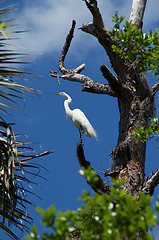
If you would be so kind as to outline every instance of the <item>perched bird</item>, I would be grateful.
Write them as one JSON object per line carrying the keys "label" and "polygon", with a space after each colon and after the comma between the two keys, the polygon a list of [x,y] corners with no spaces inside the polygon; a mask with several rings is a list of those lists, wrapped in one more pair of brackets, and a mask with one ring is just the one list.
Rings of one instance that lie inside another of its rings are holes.
{"label": "perched bird", "polygon": [[91,137],[94,137],[97,141],[97,136],[96,132],[93,128],[89,121],[85,115],[80,109],[76,109],[72,110],[69,108],[69,105],[72,101],[71,97],[67,94],[65,92],[61,92],[59,93],[54,93],[54,95],[57,95],[65,97],[67,99],[64,102],[64,106],[66,113],[66,117],[70,120],[72,120],[73,124],[79,129],[80,135],[80,139],[82,142],[82,135],[84,132],[87,136]]}

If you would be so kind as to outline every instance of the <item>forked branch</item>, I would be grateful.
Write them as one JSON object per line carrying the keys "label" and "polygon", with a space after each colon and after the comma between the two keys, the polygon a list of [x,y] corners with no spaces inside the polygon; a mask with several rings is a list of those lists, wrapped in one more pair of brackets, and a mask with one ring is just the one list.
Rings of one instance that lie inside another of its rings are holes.
{"label": "forked branch", "polygon": [[118,77],[119,76],[121,75],[121,70],[129,69],[130,67],[128,63],[129,62],[126,62],[124,58],[122,58],[114,52],[112,46],[114,45],[120,48],[120,44],[117,42],[115,38],[114,38],[110,35],[108,30],[104,24],[100,11],[97,5],[97,1],[95,0],[89,0],[91,1],[85,0],[86,5],[93,17],[93,22],[89,22],[84,24],[83,25],[80,29],[83,31],[92,35],[95,36],[101,45],[105,50],[110,60],[112,66]]}
{"label": "forked branch", "polygon": [[93,0],[89,1],[85,0],[86,5],[88,9],[89,9],[92,14],[93,18],[93,23],[96,29],[99,31],[107,33],[107,29],[105,27],[101,14],[97,5],[97,1],[95,0]]}
{"label": "forked branch", "polygon": [[57,71],[50,71],[50,75],[53,77],[57,78],[59,83],[59,79],[61,78],[65,80],[71,81],[78,82],[82,83],[82,91],[85,91],[100,94],[106,94],[115,97],[117,96],[108,84],[100,84],[90,79],[89,77],[79,73],[85,68],[85,64],[82,64],[78,67],[74,69],[69,70],[64,67],[64,61],[70,46],[73,36],[76,23],[74,19],[72,22],[72,26],[67,36],[59,61],[59,68],[60,72],[64,75],[59,75]]}

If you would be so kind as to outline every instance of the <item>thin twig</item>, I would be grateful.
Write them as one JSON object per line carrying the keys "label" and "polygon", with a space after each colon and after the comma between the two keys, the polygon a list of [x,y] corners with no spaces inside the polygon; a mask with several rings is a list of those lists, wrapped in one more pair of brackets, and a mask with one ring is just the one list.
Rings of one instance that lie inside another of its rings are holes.
{"label": "thin twig", "polygon": [[50,75],[53,76],[53,74],[55,78],[56,77],[58,81],[59,85],[61,85],[60,80],[59,81],[60,75],[59,77],[58,71],[50,71]]}

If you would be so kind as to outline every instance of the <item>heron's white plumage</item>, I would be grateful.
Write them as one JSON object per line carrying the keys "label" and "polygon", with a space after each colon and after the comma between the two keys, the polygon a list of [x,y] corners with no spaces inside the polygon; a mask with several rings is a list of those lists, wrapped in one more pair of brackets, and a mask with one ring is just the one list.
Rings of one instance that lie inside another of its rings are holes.
{"label": "heron's white plumage", "polygon": [[71,97],[67,94],[63,92],[59,93],[56,93],[56,95],[59,95],[67,98],[64,102],[64,106],[66,113],[66,117],[70,120],[72,120],[73,124],[80,130],[86,134],[86,135],[90,137],[95,137],[93,138],[97,139],[97,135],[96,132],[85,115],[80,109],[76,109],[72,110],[69,108],[69,104],[70,104],[72,100]]}
{"label": "heron's white plumage", "polygon": [[92,126],[83,112],[79,109],[75,109],[71,112],[73,112],[72,121],[75,126],[79,129],[83,131],[87,136],[97,138],[96,133]]}

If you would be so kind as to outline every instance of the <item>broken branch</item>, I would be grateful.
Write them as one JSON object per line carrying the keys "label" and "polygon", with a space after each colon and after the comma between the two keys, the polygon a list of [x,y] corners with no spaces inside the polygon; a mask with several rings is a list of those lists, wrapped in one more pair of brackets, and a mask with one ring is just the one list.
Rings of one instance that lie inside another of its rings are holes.
{"label": "broken branch", "polygon": [[[103,74],[103,75],[105,78],[106,79],[107,79],[112,90],[115,92],[116,96],[121,96],[126,94],[126,92],[123,87],[119,80],[115,76],[106,65],[101,65],[100,71],[101,70]],[[124,94],[123,92],[124,90]]]}
{"label": "broken branch", "polygon": [[[99,194],[103,194],[105,193],[110,194],[110,187],[104,183],[104,182],[99,175],[100,174],[95,173],[95,174],[98,178],[98,180],[92,185],[90,185],[88,181],[87,181],[90,186],[91,186],[93,190]],[[84,154],[83,145],[80,141],[77,145],[76,152],[78,159],[78,161],[80,165],[83,170],[89,168],[87,167],[91,166],[90,162],[86,160]],[[95,172],[92,167],[90,168]]]}

